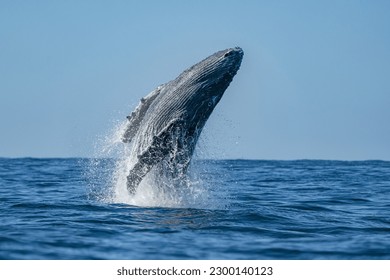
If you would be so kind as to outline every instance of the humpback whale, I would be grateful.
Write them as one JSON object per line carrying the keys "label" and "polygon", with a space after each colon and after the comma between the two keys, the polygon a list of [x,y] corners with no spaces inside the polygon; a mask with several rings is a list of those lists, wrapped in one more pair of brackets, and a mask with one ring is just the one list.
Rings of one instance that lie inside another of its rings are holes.
{"label": "humpback whale", "polygon": [[242,48],[236,47],[219,51],[187,69],[175,79],[159,86],[143,98],[135,109],[127,118],[128,120],[122,138],[123,143],[132,143],[131,155],[133,164],[130,168],[127,178],[127,188],[131,195],[135,193],[139,184],[150,171],[155,169],[174,178],[186,173],[199,136],[207,120],[216,106],[239,69],[243,56]]}

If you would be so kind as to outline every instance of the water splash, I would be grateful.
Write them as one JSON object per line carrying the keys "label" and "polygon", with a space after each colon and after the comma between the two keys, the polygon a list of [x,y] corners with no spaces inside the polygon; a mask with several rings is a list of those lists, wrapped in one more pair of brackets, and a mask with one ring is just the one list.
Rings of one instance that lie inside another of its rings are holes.
{"label": "water splash", "polygon": [[[126,204],[144,207],[163,207],[186,208],[219,209],[226,208],[225,201],[221,201],[211,196],[208,184],[207,173],[204,172],[206,168],[205,165],[192,163],[187,173],[183,174],[174,180],[168,176],[164,176],[161,171],[153,168],[142,181],[138,187],[136,193],[133,195],[128,192],[126,178],[129,173],[130,168],[135,164],[134,148],[132,144],[126,144],[120,141],[127,124],[125,121],[121,123],[117,123],[107,135],[99,138],[95,145],[95,154],[88,167],[88,175],[90,183],[89,197],[105,203],[113,203]],[[202,149],[196,149],[195,158],[202,153]]]}

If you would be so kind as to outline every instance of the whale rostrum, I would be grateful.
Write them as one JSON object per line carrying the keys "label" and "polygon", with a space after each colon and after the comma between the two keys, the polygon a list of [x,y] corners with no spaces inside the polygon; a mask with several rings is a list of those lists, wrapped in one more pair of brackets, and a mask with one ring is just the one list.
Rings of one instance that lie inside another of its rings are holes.
{"label": "whale rostrum", "polygon": [[242,48],[236,47],[217,52],[189,68],[172,81],[161,85],[144,97],[132,113],[127,117],[128,121],[121,140],[126,143],[132,143],[131,155],[134,159],[127,178],[127,190],[133,195],[136,191],[138,186],[145,176],[154,168],[162,170],[174,178],[186,172],[200,134],[207,120],[216,106],[239,69],[243,56]]}

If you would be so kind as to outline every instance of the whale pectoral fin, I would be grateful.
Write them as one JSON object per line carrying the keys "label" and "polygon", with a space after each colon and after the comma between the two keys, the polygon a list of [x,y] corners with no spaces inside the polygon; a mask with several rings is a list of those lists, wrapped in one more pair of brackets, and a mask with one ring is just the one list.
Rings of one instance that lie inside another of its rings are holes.
{"label": "whale pectoral fin", "polygon": [[132,139],[138,130],[141,122],[144,117],[150,106],[161,91],[162,87],[163,88],[163,84],[154,90],[146,96],[142,98],[139,104],[133,112],[128,116],[127,115],[128,123],[126,129],[123,134],[122,137],[122,142],[127,143],[131,142]]}
{"label": "whale pectoral fin", "polygon": [[131,194],[135,194],[137,188],[140,183],[145,176],[151,169],[153,166],[152,164],[148,164],[142,161],[139,161],[130,171],[128,176],[127,177],[127,188],[130,193]]}
{"label": "whale pectoral fin", "polygon": [[127,188],[132,195],[136,192],[136,189],[143,179],[149,172],[153,167],[153,166],[159,162],[163,159],[167,152],[165,148],[159,143],[160,139],[156,138],[153,142],[157,142],[148,149],[148,150],[138,157],[138,161],[133,167],[130,171],[127,177]]}
{"label": "whale pectoral fin", "polygon": [[135,193],[138,186],[146,175],[149,173],[153,166],[160,162],[168,155],[170,150],[172,146],[172,138],[173,132],[176,127],[180,126],[181,121],[178,117],[169,122],[157,135],[153,137],[153,140],[149,148],[145,150],[142,154],[138,156],[138,161],[133,167],[130,171],[127,177],[127,187],[130,193],[133,194]]}
{"label": "whale pectoral fin", "polygon": [[138,186],[147,174],[152,169],[154,165],[161,161],[168,153],[169,133],[160,133],[159,135],[154,137],[151,145],[145,152],[138,156],[138,161],[133,167],[130,171],[127,177],[127,188],[131,194],[135,193]]}

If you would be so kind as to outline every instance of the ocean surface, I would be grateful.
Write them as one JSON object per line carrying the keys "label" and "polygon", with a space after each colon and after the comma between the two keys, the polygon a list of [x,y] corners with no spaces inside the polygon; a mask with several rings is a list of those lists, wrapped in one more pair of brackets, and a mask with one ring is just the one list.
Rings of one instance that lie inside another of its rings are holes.
{"label": "ocean surface", "polygon": [[390,161],[315,161],[199,160],[193,162],[191,184],[184,185],[182,190],[155,190],[147,188],[134,198],[117,190],[112,183],[115,161],[110,159],[42,159],[26,158],[14,159],[0,158],[0,259],[390,259]]}

